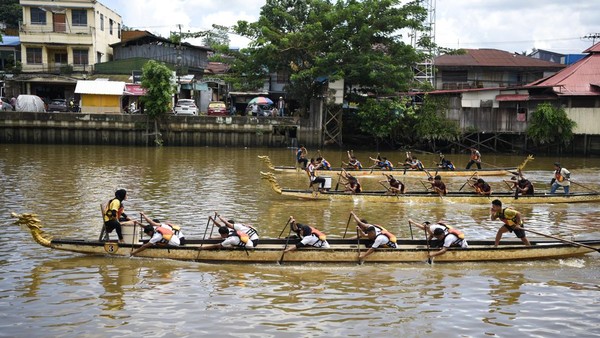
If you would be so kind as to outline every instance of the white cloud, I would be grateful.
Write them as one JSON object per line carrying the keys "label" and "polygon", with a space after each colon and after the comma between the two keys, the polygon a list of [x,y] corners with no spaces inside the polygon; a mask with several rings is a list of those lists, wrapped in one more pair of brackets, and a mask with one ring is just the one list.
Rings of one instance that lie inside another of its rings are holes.
{"label": "white cloud", "polygon": [[[564,53],[578,53],[591,46],[592,41],[580,38],[591,33],[600,33],[600,7],[595,0],[436,0],[436,41],[440,46],[452,48],[494,48],[514,52],[530,51],[533,47]],[[109,0],[99,0],[122,16],[126,26],[139,29],[145,29],[163,36],[168,36],[169,32],[177,30],[177,24],[182,24],[184,31],[199,31],[209,29],[215,24],[230,26],[241,20],[252,22],[256,21],[266,0],[228,0],[224,1],[192,0],[131,0],[127,1]],[[231,35],[231,47],[245,47],[249,41],[242,37]],[[188,42],[200,44],[197,40]]]}

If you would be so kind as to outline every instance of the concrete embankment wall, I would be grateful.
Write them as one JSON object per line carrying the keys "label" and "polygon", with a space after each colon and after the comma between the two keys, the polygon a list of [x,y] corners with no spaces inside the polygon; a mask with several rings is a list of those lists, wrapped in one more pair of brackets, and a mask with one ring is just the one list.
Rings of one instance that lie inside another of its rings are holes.
{"label": "concrete embankment wall", "polygon": [[[145,115],[66,113],[3,112],[0,115],[0,143],[76,144],[121,145],[145,146],[154,144],[154,122]],[[229,146],[268,147],[291,146],[301,143],[308,145],[320,145],[320,131],[313,130],[292,118],[260,118],[243,116],[225,117],[191,116],[179,116],[169,115],[159,123],[160,132],[165,146]]]}

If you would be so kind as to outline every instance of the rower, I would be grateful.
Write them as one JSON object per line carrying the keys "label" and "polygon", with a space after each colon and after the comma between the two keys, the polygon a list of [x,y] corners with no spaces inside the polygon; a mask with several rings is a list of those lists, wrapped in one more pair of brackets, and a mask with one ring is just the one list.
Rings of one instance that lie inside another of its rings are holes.
{"label": "rower", "polygon": [[451,246],[452,247],[467,248],[468,244],[465,238],[463,233],[458,230],[454,228],[448,229],[446,231],[440,228],[436,228],[433,233],[433,235],[436,239],[442,243],[442,248],[438,251],[427,254],[429,258],[445,254]]}
{"label": "rower", "polygon": [[144,229],[144,233],[151,237],[149,241],[141,246],[141,247],[130,253],[130,256],[134,256],[152,246],[158,245],[161,246],[179,246],[180,244],[179,237],[176,236],[173,231],[165,227],[160,226],[155,228],[155,227],[151,225],[147,225]]}
{"label": "rower", "polygon": [[322,248],[325,249],[329,248],[330,246],[326,239],[326,235],[317,229],[311,226],[299,223],[297,223],[293,216],[290,216],[290,224],[291,230],[295,232],[302,240],[294,246],[290,246],[283,252],[288,252],[293,251],[299,248],[308,247]]}
{"label": "rower", "polygon": [[497,199],[492,202],[492,206],[490,212],[491,220],[499,219],[505,224],[500,228],[498,229],[495,240],[495,247],[497,247],[503,234],[507,232],[514,232],[517,237],[520,238],[525,245],[529,246],[531,245],[529,241],[526,237],[525,231],[522,229],[524,226],[524,222],[522,218],[521,213],[511,208],[502,208],[502,202]]}
{"label": "rower", "polygon": [[391,175],[383,173],[383,175],[385,175],[387,179],[379,181],[381,183],[387,183],[390,185],[389,192],[390,192],[395,195],[400,194],[404,194],[405,190],[405,185]]}

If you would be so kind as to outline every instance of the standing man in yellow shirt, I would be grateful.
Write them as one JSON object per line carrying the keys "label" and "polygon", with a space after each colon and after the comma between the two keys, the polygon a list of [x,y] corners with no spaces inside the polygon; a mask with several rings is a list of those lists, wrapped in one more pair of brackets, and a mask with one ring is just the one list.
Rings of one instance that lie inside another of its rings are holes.
{"label": "standing man in yellow shirt", "polygon": [[491,214],[491,220],[500,219],[504,224],[498,231],[496,235],[495,242],[495,246],[499,246],[498,245],[503,234],[507,232],[514,232],[517,237],[520,238],[525,245],[529,246],[531,245],[529,241],[526,236],[523,224],[524,223],[522,218],[521,213],[511,208],[502,208],[502,202],[497,199],[492,201]]}

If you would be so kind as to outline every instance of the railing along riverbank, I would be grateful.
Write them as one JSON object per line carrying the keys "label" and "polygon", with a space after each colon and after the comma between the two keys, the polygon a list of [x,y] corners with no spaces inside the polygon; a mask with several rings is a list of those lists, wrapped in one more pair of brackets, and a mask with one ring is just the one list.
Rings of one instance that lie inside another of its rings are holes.
{"label": "railing along riverbank", "polygon": [[[137,146],[154,145],[154,122],[145,115],[72,113],[41,113],[2,111],[0,115],[0,143],[68,144],[116,145]],[[301,121],[293,118],[236,116],[219,117],[209,116],[182,116],[168,115],[159,124],[160,132],[165,146],[230,146],[263,147],[293,146],[299,142],[308,145],[321,143],[321,131],[312,129]]]}

